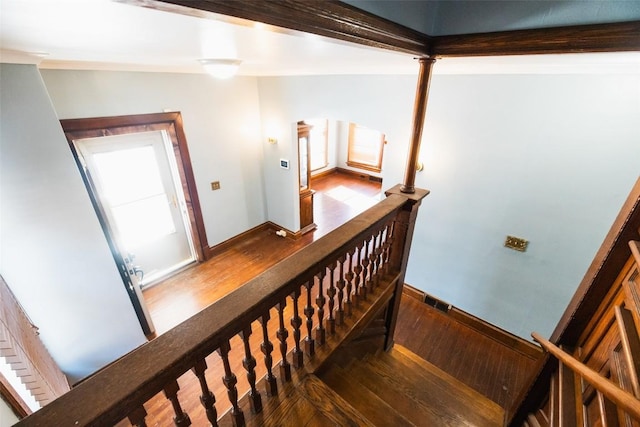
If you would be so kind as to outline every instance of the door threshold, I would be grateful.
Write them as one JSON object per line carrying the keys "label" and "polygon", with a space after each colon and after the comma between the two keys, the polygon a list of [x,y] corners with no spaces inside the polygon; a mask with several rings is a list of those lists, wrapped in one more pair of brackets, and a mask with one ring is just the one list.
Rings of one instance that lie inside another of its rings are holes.
{"label": "door threshold", "polygon": [[141,290],[145,290],[150,288],[181,272],[192,266],[198,262],[195,258],[190,260],[186,260],[173,266],[170,268],[151,275],[150,279],[146,281],[140,285]]}

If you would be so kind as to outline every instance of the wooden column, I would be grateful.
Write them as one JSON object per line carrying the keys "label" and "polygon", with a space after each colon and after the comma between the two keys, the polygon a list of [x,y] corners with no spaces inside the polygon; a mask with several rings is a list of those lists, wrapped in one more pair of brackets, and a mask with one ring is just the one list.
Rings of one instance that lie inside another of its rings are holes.
{"label": "wooden column", "polygon": [[415,193],[415,178],[425,116],[429,89],[433,65],[436,61],[435,58],[426,57],[419,59],[420,67],[415,100],[411,142],[407,159],[404,182],[401,188],[402,193]]}

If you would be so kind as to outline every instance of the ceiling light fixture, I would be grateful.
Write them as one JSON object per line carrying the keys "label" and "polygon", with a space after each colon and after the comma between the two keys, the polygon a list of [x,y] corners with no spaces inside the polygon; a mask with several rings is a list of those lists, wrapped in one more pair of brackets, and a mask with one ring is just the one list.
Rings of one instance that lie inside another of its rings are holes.
{"label": "ceiling light fixture", "polygon": [[207,73],[217,78],[222,79],[226,79],[232,77],[236,74],[240,64],[242,60],[236,59],[216,59],[208,58],[206,59],[200,59],[199,61]]}

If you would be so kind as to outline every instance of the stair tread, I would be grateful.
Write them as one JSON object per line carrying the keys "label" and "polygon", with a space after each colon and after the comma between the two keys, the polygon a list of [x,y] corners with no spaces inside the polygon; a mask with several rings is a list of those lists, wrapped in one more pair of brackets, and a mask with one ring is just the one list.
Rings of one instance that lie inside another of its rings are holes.
{"label": "stair tread", "polygon": [[349,372],[344,370],[340,367],[334,366],[323,375],[323,380],[340,395],[349,402],[375,425],[410,426],[415,426],[386,402],[379,397],[372,391],[353,380]]}
{"label": "stair tread", "polygon": [[401,377],[396,376],[393,370],[380,367],[374,362],[354,367],[348,374],[350,378],[373,392],[381,399],[386,402],[395,410],[400,413],[411,422],[418,424],[449,426],[460,426],[465,419],[449,409],[450,400],[445,397],[443,401],[440,391],[431,389],[428,393],[416,391],[414,386],[406,384]]}
{"label": "stair tread", "polygon": [[[352,426],[374,426],[337,393],[312,374],[308,374],[295,383],[289,383],[283,386],[278,395],[269,398],[263,397],[263,411],[258,414],[251,414],[249,407],[249,403],[246,395],[241,398],[239,403],[244,415],[246,426],[283,427],[306,427],[331,425]],[[228,412],[218,420],[219,427],[225,427],[233,425],[230,413]]]}
{"label": "stair tread", "polygon": [[304,399],[312,403],[318,412],[330,420],[336,425],[345,426],[375,426],[349,403],[317,377],[314,375],[307,375],[298,388],[303,394]]}
{"label": "stair tread", "polygon": [[[491,426],[502,425],[503,419],[503,411],[501,407],[484,396],[415,355],[416,360],[402,352],[393,350],[389,353],[383,353],[377,358],[370,358],[368,365],[364,364],[353,369],[355,375],[361,375],[364,383],[370,387],[375,387],[375,380],[382,380],[377,392],[393,397],[393,393],[385,392],[385,388],[393,390],[396,396],[400,396],[415,403],[417,410],[419,405],[423,417],[431,417],[440,425],[464,425]],[[395,398],[394,402],[398,405],[406,405]]]}

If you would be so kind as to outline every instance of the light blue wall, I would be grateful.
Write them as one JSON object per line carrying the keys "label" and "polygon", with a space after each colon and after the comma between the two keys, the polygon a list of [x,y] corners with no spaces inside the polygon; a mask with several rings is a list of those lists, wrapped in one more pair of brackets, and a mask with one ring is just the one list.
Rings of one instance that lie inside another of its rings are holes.
{"label": "light blue wall", "polygon": [[[427,169],[417,176],[416,184],[432,191],[420,211],[406,278],[407,282],[515,334],[528,338],[532,330],[550,335],[640,172],[640,75],[529,75],[437,76],[432,81],[421,155]],[[530,240],[528,251],[522,253],[504,248],[503,243],[507,233]]]}
{"label": "light blue wall", "polygon": [[39,330],[43,342],[60,367],[73,381],[92,373],[146,341],[122,282],[57,118],[37,68],[32,65],[14,65],[2,64],[0,70],[0,107],[2,112],[0,124],[0,183],[0,273]]}
{"label": "light blue wall", "polygon": [[[65,371],[80,378],[144,340],[56,118],[64,118],[157,112],[167,108],[182,111],[210,244],[226,239],[268,219],[294,230],[298,207],[296,170],[282,171],[277,163],[280,158],[296,159],[295,121],[309,116],[356,122],[385,132],[388,139],[383,166],[384,188],[402,182],[410,133],[416,76],[332,76],[244,78],[221,83],[196,75],[62,71],[42,70],[46,89],[35,66],[2,66],[1,235],[0,270],[43,332],[43,339]],[[549,335],[637,177],[640,151],[640,75],[528,75],[440,76],[433,76],[421,157],[427,169],[417,175],[416,185],[432,190],[419,215],[406,282],[525,338],[532,329]],[[514,234],[532,241],[526,254],[501,247],[506,234]],[[280,134],[277,145],[266,144],[267,129],[273,125]],[[219,178],[223,191],[210,192],[208,183]]]}
{"label": "light blue wall", "polygon": [[[151,113],[157,113],[167,109],[181,112],[209,245],[215,245],[266,221],[266,212],[262,179],[263,146],[260,134],[260,120],[256,79],[249,77],[238,77],[228,80],[218,80],[204,74],[186,74],[86,71],[42,70],[42,75],[56,111],[61,119]],[[210,186],[211,181],[220,181],[221,189],[213,192]]]}
{"label": "light blue wall", "polygon": [[[260,109],[263,126],[279,129],[281,134],[278,144],[265,148],[265,184],[268,215],[271,220],[294,231],[299,229],[299,200],[297,170],[284,171],[278,167],[279,158],[292,159],[292,166],[297,166],[297,147],[295,143],[295,122],[306,117],[325,117],[330,119],[351,121],[386,133],[388,143],[385,147],[383,163],[388,187],[400,182],[404,169],[405,155],[410,135],[413,101],[417,76],[308,76],[304,77],[259,77]],[[344,158],[338,154],[338,167],[345,167]]]}
{"label": "light blue wall", "polygon": [[[640,75],[437,75],[432,80],[421,154],[426,170],[417,174],[416,185],[431,190],[419,213],[406,282],[524,338],[534,329],[548,336],[558,321],[638,175],[640,152]],[[259,78],[262,120],[271,114],[280,116],[284,126],[300,117],[321,115],[360,123],[384,131],[390,140],[384,152],[383,188],[402,182],[409,139],[416,78],[412,76],[318,76],[314,77]],[[507,233],[530,240],[529,250],[522,254],[502,247]],[[296,203],[294,190],[290,200],[279,199],[276,208],[293,214]],[[267,184],[267,200],[284,195],[280,188]],[[266,153],[265,177],[279,172],[271,167]],[[288,183],[295,191],[295,180]]]}

